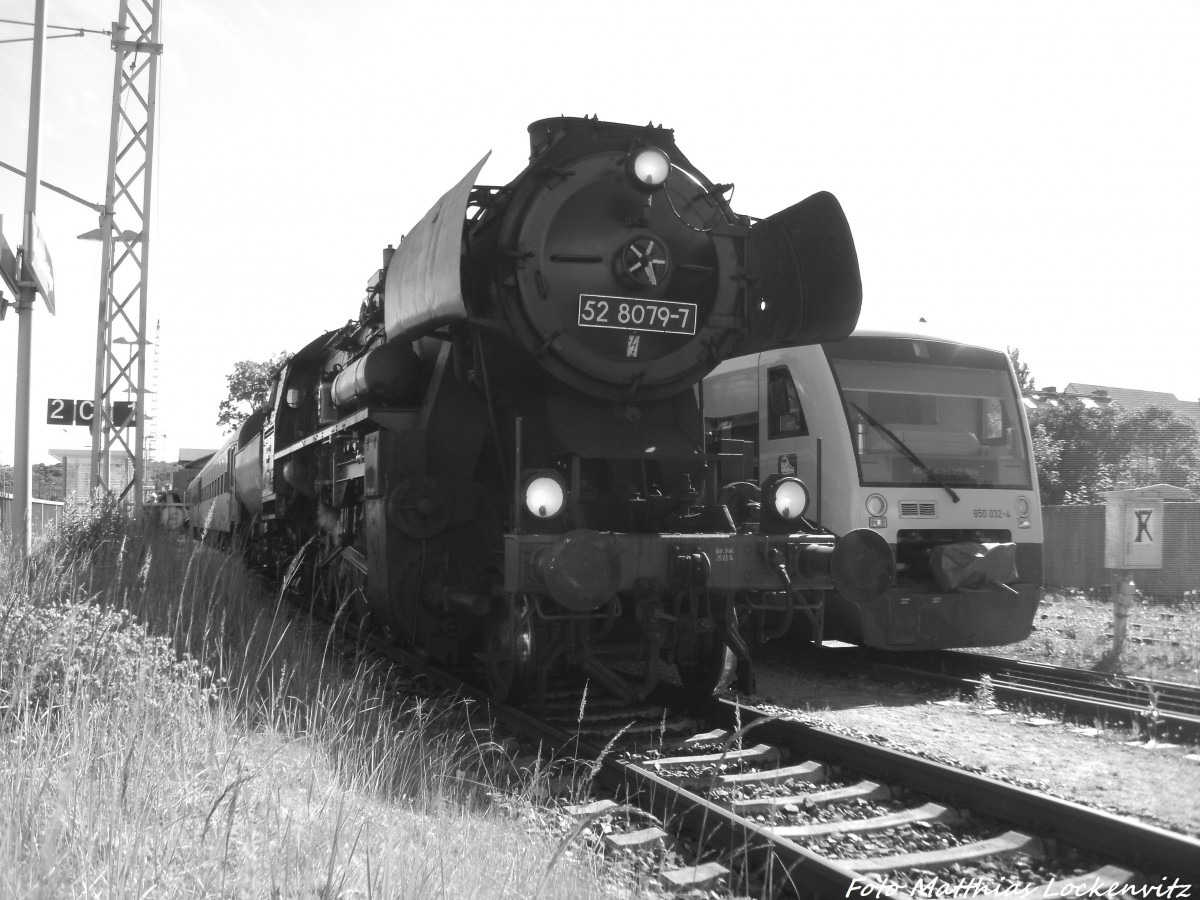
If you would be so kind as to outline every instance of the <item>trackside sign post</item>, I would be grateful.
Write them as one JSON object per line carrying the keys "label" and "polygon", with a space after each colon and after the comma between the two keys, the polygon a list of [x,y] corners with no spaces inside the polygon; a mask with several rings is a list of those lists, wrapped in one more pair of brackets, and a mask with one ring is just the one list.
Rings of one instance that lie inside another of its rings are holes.
{"label": "trackside sign post", "polygon": [[1163,507],[1164,501],[1184,501],[1192,499],[1192,494],[1187,490],[1170,485],[1162,484],[1140,488],[1103,492],[1106,504],[1105,551],[1105,567],[1112,570],[1161,570],[1163,563],[1164,522]]}
{"label": "trackside sign post", "polygon": [[1106,661],[1113,665],[1118,660],[1124,643],[1129,615],[1134,605],[1135,587],[1132,573],[1136,571],[1160,570],[1163,564],[1164,522],[1164,501],[1192,500],[1190,491],[1170,485],[1160,484],[1147,487],[1103,492],[1106,503],[1105,538],[1105,566],[1110,572],[1110,586],[1114,617],[1112,649],[1106,655]]}

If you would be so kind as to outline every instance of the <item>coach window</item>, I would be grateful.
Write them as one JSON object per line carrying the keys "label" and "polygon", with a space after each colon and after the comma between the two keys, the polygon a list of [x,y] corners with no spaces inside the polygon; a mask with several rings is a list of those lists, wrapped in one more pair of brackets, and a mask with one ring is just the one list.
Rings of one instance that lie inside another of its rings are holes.
{"label": "coach window", "polygon": [[790,371],[785,365],[768,369],[768,439],[805,436],[809,433],[801,405],[799,395]]}

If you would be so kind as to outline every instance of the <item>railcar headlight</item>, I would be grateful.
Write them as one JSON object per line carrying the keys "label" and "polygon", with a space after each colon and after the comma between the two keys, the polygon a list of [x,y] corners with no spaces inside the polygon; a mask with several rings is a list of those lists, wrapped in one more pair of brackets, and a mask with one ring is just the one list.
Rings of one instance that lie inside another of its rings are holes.
{"label": "railcar headlight", "polygon": [[627,170],[632,180],[640,187],[645,190],[654,190],[666,182],[670,171],[670,162],[665,152],[655,147],[646,147],[636,151],[630,158]]}
{"label": "railcar headlight", "polygon": [[1023,496],[1019,496],[1016,501],[1016,510],[1020,518],[1026,518],[1029,516],[1030,508],[1030,504],[1029,499]]}
{"label": "railcar headlight", "polygon": [[885,497],[877,493],[873,493],[866,498],[865,503],[866,510],[871,517],[878,517],[883,515],[887,509],[887,501]]}
{"label": "railcar headlight", "polygon": [[537,474],[527,480],[524,493],[525,507],[538,519],[550,519],[558,515],[563,509],[565,497],[565,486],[557,476],[548,474]]}
{"label": "railcar headlight", "polygon": [[800,518],[806,510],[809,500],[809,493],[803,482],[793,476],[775,476],[764,483],[762,505],[773,512],[782,521],[793,521]]}

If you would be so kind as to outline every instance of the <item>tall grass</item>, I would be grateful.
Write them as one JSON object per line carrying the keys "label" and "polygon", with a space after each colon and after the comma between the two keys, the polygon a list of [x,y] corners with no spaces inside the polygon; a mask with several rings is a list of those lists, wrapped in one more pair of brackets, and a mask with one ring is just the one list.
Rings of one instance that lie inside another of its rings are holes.
{"label": "tall grass", "polygon": [[529,804],[534,788],[511,780],[508,759],[485,733],[463,727],[472,712],[461,702],[396,695],[396,674],[383,665],[345,659],[243,570],[238,558],[130,524],[117,504],[105,500],[71,509],[26,559],[6,544],[0,556],[0,897],[526,897],[606,897],[633,891],[586,852],[557,860],[554,849],[567,826]]}

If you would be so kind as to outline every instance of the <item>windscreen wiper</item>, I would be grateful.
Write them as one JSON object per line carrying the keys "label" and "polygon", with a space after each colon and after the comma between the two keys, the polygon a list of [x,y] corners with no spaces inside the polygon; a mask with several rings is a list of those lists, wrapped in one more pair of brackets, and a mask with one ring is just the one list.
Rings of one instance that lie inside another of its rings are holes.
{"label": "windscreen wiper", "polygon": [[944,489],[956,504],[961,500],[956,492],[939,478],[930,467],[893,432],[855,403],[849,404],[855,410],[870,424],[886,437],[906,458],[920,469],[926,476],[928,481]]}

